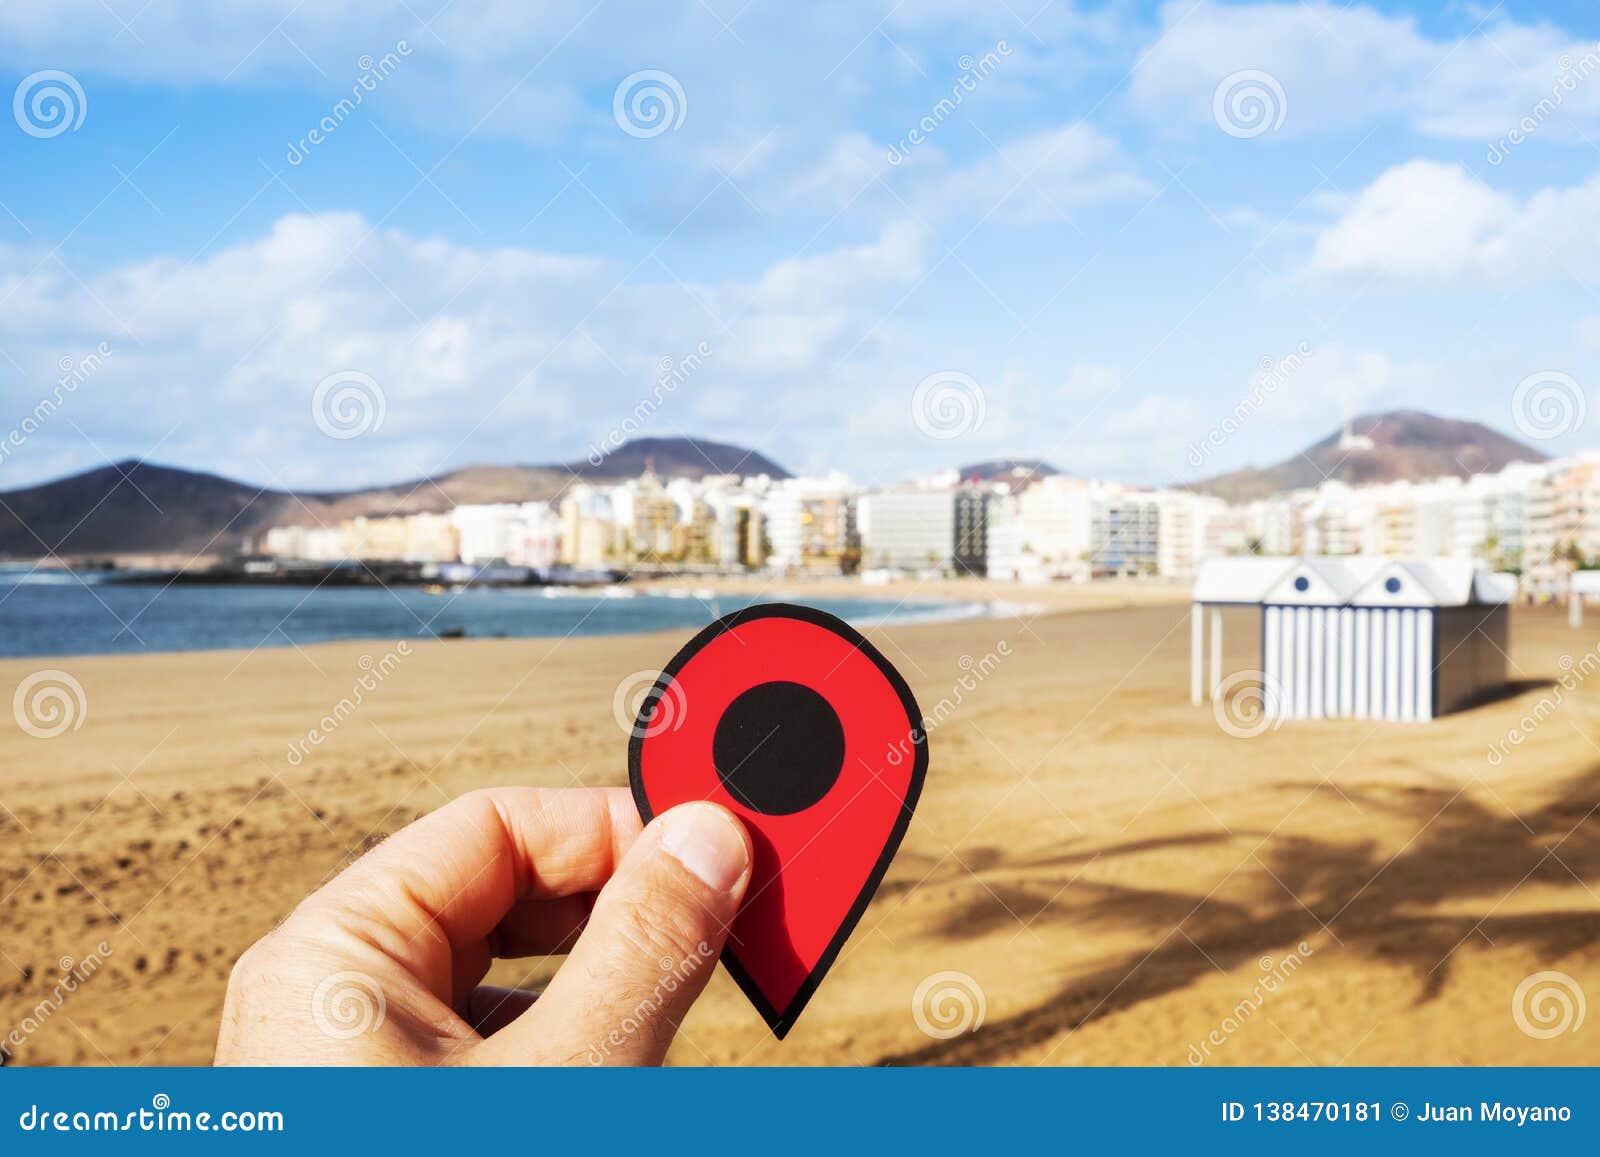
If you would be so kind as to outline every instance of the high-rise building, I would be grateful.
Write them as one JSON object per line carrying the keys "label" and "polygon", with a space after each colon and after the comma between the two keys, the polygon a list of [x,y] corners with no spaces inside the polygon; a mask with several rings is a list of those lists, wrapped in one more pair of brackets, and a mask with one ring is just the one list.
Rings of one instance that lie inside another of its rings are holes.
{"label": "high-rise building", "polygon": [[648,469],[641,477],[619,489],[628,490],[633,495],[629,539],[632,555],[635,559],[647,561],[663,561],[680,557],[681,545],[678,529],[680,523],[678,503],[667,492],[656,475]]}
{"label": "high-rise building", "polygon": [[450,513],[450,520],[458,535],[460,562],[478,564],[510,560],[513,553],[513,539],[519,524],[520,507],[513,503],[497,504],[466,504],[455,507]]}
{"label": "high-rise building", "polygon": [[1091,485],[1081,480],[1057,475],[1037,480],[1019,493],[1015,513],[1020,537],[1017,551],[1026,557],[1023,569],[1047,578],[1087,579],[1091,572],[1094,527]]}
{"label": "high-rise building", "polygon": [[837,474],[822,478],[791,478],[774,484],[766,497],[767,536],[772,550],[767,564],[776,569],[803,569],[827,572],[854,571],[859,552],[855,521],[855,493],[847,478]]}
{"label": "high-rise building", "polygon": [[953,568],[958,574],[982,577],[987,574],[989,509],[993,495],[990,488],[981,484],[965,484],[956,488],[954,502],[954,541],[952,553]]}
{"label": "high-rise building", "polygon": [[1092,497],[1090,563],[1092,575],[1156,574],[1159,564],[1160,505],[1154,492],[1124,491],[1120,487],[1100,487]]}
{"label": "high-rise building", "polygon": [[560,509],[561,520],[560,561],[566,565],[582,569],[597,569],[609,565],[616,556],[617,532],[613,517],[613,495],[598,490],[586,484],[580,484],[571,488],[563,498]]}
{"label": "high-rise building", "polygon": [[1568,460],[1547,464],[1547,472],[1530,486],[1525,508],[1525,537],[1523,553],[1523,572],[1529,588],[1554,594],[1564,589],[1567,574],[1580,564],[1600,558],[1600,453],[1588,452]]}
{"label": "high-rise building", "polygon": [[956,536],[955,523],[955,494],[949,489],[904,488],[862,494],[857,503],[857,522],[860,538],[862,564],[865,568],[946,572],[953,568]]}
{"label": "high-rise building", "polygon": [[519,505],[517,516],[512,525],[507,562],[543,570],[555,566],[559,560],[561,537],[561,519],[547,502],[529,502]]}
{"label": "high-rise building", "polygon": [[[1155,495],[1158,512],[1157,547],[1157,571],[1165,577],[1189,578],[1194,576],[1200,562],[1211,554],[1228,553],[1220,540],[1211,535],[1212,525],[1223,517],[1228,509],[1227,504],[1216,497],[1180,490],[1166,490]],[[1234,545],[1235,550],[1242,552],[1244,535],[1241,530]]]}
{"label": "high-rise building", "polygon": [[558,561],[561,536],[561,520],[546,502],[469,504],[455,507],[450,516],[458,538],[460,560],[465,563],[479,565],[498,562],[541,568],[551,567]]}

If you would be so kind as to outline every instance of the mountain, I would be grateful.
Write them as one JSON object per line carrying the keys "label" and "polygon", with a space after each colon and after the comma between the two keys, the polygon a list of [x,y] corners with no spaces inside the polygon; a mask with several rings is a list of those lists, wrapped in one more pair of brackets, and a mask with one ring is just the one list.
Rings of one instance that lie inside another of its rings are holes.
{"label": "mountain", "polygon": [[[480,465],[392,485],[345,491],[293,491],[259,487],[220,476],[132,459],[35,486],[0,493],[0,558],[32,559],[54,552],[67,556],[176,553],[227,553],[271,525],[334,525],[346,518],[445,510],[456,504],[550,500],[575,481],[609,482],[639,475],[648,465],[661,476],[697,478],[718,473],[791,477],[786,470],[762,455],[734,445],[691,438],[646,438],[624,443],[600,459],[548,465]],[[1345,432],[1335,433],[1275,466],[1231,472],[1192,486],[1236,502],[1315,485],[1329,477],[1355,484],[1490,472],[1516,461],[1543,461],[1547,456],[1479,423],[1442,418],[1415,411],[1397,411],[1357,417]],[[1058,468],[1037,459],[998,459],[962,467],[961,476],[999,479],[1059,474]]]}
{"label": "mountain", "polygon": [[1338,431],[1274,466],[1233,471],[1190,486],[1234,502],[1264,498],[1276,493],[1315,486],[1330,477],[1353,485],[1496,472],[1512,462],[1540,462],[1549,456],[1479,423],[1440,417],[1417,411],[1404,410],[1364,415],[1353,420],[1346,431]]}
{"label": "mountain", "polygon": [[259,488],[217,476],[129,460],[39,485],[0,494],[0,557],[35,558],[54,552],[65,554],[130,551],[201,550],[214,535],[230,542],[250,529],[286,519],[294,502],[289,494]]}
{"label": "mountain", "polygon": [[792,477],[788,471],[757,452],[728,444],[685,437],[669,438],[642,438],[626,442],[610,452],[597,464],[589,460],[569,464],[560,468],[586,480],[615,480],[639,476],[649,464],[661,477],[683,477],[695,479],[708,475],[733,474],[752,476],[764,474],[776,479]]}
{"label": "mountain", "polygon": [[457,504],[550,500],[576,480],[612,481],[639,475],[648,460],[660,476],[697,478],[712,473],[765,473],[785,479],[790,474],[763,456],[733,445],[686,438],[651,438],[623,444],[596,465],[586,460],[564,465],[480,465],[392,485],[345,491],[295,491],[259,487],[220,476],[131,459],[38,485],[0,493],[0,558],[31,559],[55,553],[65,556],[178,553],[225,553],[239,548],[245,538],[276,525],[334,525],[346,518],[447,510]]}
{"label": "mountain", "polygon": [[959,471],[960,478],[970,480],[975,478],[987,481],[1003,481],[1009,479],[1029,479],[1046,477],[1062,473],[1057,467],[1043,460],[1027,458],[1006,458],[989,460],[961,467]]}

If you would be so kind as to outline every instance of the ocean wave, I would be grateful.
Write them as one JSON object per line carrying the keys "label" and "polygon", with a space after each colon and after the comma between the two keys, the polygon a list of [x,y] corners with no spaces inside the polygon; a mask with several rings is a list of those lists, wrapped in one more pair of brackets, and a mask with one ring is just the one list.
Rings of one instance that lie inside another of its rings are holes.
{"label": "ocean wave", "polygon": [[79,572],[58,568],[45,569],[27,568],[0,568],[0,586],[69,586],[81,584],[93,585],[103,581],[104,572]]}

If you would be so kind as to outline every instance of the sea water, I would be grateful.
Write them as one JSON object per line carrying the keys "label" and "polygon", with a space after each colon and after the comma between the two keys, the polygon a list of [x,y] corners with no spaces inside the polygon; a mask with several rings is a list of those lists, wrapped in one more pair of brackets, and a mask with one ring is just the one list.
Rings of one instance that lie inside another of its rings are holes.
{"label": "sea water", "polygon": [[[452,589],[436,594],[409,587],[312,588],[288,586],[122,585],[102,575],[17,571],[0,573],[0,657],[156,652],[297,645],[344,639],[543,637],[608,635],[665,630],[691,630],[758,600],[717,594],[707,589],[643,593],[624,586],[589,590],[529,587]],[[885,598],[808,598],[802,591],[760,600],[807,602],[864,628],[886,623],[975,616],[988,613],[985,604]]]}

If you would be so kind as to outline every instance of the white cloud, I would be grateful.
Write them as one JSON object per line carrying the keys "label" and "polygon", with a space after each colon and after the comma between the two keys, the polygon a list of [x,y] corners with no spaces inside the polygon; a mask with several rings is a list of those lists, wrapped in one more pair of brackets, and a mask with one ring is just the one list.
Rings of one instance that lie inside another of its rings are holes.
{"label": "white cloud", "polygon": [[[35,58],[48,53],[64,67],[83,67],[116,76],[167,83],[263,83],[275,86],[304,81],[315,75],[307,58],[328,72],[353,70],[361,53],[382,54],[400,37],[433,61],[486,70],[516,65],[519,75],[540,57],[532,54],[580,31],[593,4],[578,0],[551,0],[532,6],[509,0],[484,0],[468,5],[396,5],[390,0],[343,0],[307,4],[297,0],[233,0],[221,7],[206,0],[154,0],[121,13],[97,0],[9,0],[0,10],[0,44],[7,59]],[[635,20],[642,35],[670,27],[668,20]]]}
{"label": "white cloud", "polygon": [[1148,445],[1180,438],[1183,431],[1194,425],[1197,419],[1197,409],[1191,401],[1153,393],[1140,398],[1131,406],[1108,413],[1102,425],[1103,434],[1114,440],[1137,440]]}
{"label": "white cloud", "polygon": [[[382,57],[404,39],[412,52],[382,89],[380,109],[455,138],[466,133],[549,144],[581,137],[627,148],[612,120],[612,88],[625,77],[644,68],[665,70],[680,82],[688,105],[682,128],[650,141],[649,153],[679,164],[729,156],[733,142],[753,144],[778,125],[791,140],[824,140],[899,77],[913,84],[952,69],[960,52],[985,50],[1001,35],[1026,36],[1012,14],[932,10],[894,0],[827,0],[770,11],[679,0],[649,5],[607,6],[588,0],[479,0],[475,2],[368,0],[152,0],[121,4],[92,0],[5,0],[0,5],[0,64],[22,75],[43,67],[63,68],[85,80],[92,112],[105,78],[175,86],[213,85],[348,95],[364,56]],[[1067,42],[1077,22],[1065,4],[1035,17],[1038,36]]]}
{"label": "white cloud", "polygon": [[[896,224],[872,242],[775,265],[759,279],[690,286],[672,280],[638,283],[608,262],[515,249],[477,249],[372,226],[357,214],[285,216],[264,236],[221,250],[192,265],[161,257],[78,278],[55,260],[17,251],[0,252],[0,347],[8,396],[47,395],[61,357],[78,360],[104,340],[112,356],[5,465],[11,485],[133,453],[255,479],[315,486],[386,481],[482,460],[530,462],[577,459],[651,392],[662,358],[682,359],[704,341],[712,354],[652,417],[651,434],[697,433],[747,441],[781,460],[807,455],[837,423],[838,399],[890,392],[876,353],[896,332],[880,322],[922,269],[919,231]],[[338,443],[318,434],[309,399],[323,377],[346,369],[369,375],[384,393],[388,412],[380,431]],[[699,429],[701,390],[710,411],[725,411],[729,393],[744,399],[741,411]]]}
{"label": "white cloud", "polygon": [[1283,419],[1300,421],[1317,428],[1317,437],[1325,433],[1330,416],[1342,421],[1372,411],[1391,408],[1402,385],[1419,392],[1441,377],[1436,368],[1414,362],[1401,369],[1385,353],[1334,347],[1314,348],[1297,364],[1277,358],[1279,367],[1262,380],[1279,383],[1272,394],[1274,411]]}
{"label": "white cloud", "polygon": [[1076,363],[1069,370],[1064,388],[1069,397],[1090,397],[1119,388],[1122,380],[1121,372],[1115,367],[1097,363]]}
{"label": "white cloud", "polygon": [[768,308],[798,308],[823,311],[858,298],[885,283],[907,283],[922,273],[922,231],[917,226],[903,222],[889,225],[877,241],[816,257],[787,259],[775,265],[762,277],[753,295],[753,301]]}
{"label": "white cloud", "polygon": [[1443,138],[1494,141],[1547,101],[1548,135],[1578,141],[1578,129],[1600,123],[1600,49],[1548,24],[1521,25],[1502,17],[1490,17],[1458,39],[1429,37],[1410,16],[1389,15],[1371,6],[1330,3],[1222,5],[1211,1],[1174,0],[1163,7],[1158,31],[1135,74],[1131,92],[1136,107],[1161,123],[1213,127],[1212,97],[1224,77],[1242,70],[1262,70],[1275,78],[1285,94],[1287,109],[1280,132],[1285,136],[1366,126],[1385,117],[1409,122],[1418,132]]}
{"label": "white cloud", "polygon": [[1600,175],[1579,186],[1544,189],[1522,200],[1493,189],[1460,166],[1417,160],[1388,169],[1355,197],[1337,220],[1317,236],[1304,276],[1361,284],[1521,283],[1572,276],[1600,259],[1600,238],[1593,227],[1600,209]]}
{"label": "white cloud", "polygon": [[982,150],[966,164],[957,164],[930,140],[898,153],[901,159],[891,164],[888,148],[857,132],[838,137],[818,164],[791,183],[792,195],[832,211],[854,210],[894,214],[910,211],[921,219],[981,219],[1027,225],[1064,221],[1081,208],[1148,195],[1154,188],[1138,171],[1116,140],[1085,122],[1019,136]]}
{"label": "white cloud", "polygon": [[[827,147],[823,158],[787,184],[790,198],[827,212],[840,212],[874,206],[880,209],[894,204],[894,194],[888,191],[887,181],[901,179],[889,160],[887,147],[877,144],[864,132],[849,132],[836,137]],[[942,163],[942,156],[929,144],[924,155],[916,156],[914,164]]]}
{"label": "white cloud", "polygon": [[944,209],[1029,224],[1065,220],[1078,208],[1149,194],[1153,186],[1135,173],[1116,141],[1086,123],[1076,123],[1006,142],[965,168],[954,169],[932,185],[928,195],[932,203]]}

